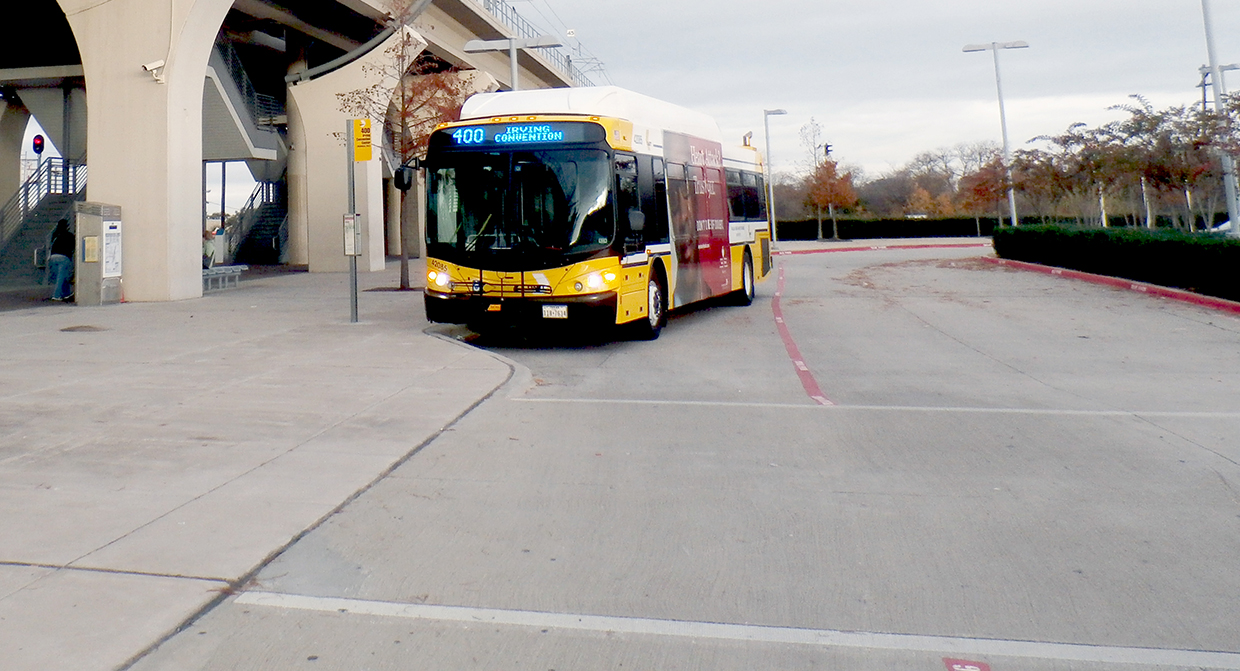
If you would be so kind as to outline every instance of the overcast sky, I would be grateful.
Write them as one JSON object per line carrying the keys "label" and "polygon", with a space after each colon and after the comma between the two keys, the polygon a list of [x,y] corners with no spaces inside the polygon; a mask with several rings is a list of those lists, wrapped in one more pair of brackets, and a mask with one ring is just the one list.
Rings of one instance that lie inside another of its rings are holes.
{"label": "overcast sky", "polygon": [[[611,83],[714,115],[728,140],[736,142],[749,130],[763,146],[762,109],[785,108],[790,114],[770,117],[775,171],[799,170],[808,160],[798,132],[813,116],[821,125],[838,161],[862,167],[871,179],[906,163],[916,154],[961,143],[1001,139],[993,63],[990,53],[961,53],[966,43],[1025,40],[1032,48],[1001,53],[1005,100],[1013,149],[1038,135],[1059,133],[1076,121],[1095,125],[1123,115],[1106,108],[1127,102],[1130,94],[1143,94],[1159,107],[1200,102],[1198,68],[1207,61],[1201,0],[763,0],[628,0],[612,3],[572,0],[509,0],[535,24],[553,35],[572,27],[582,47],[605,64],[606,78],[594,72],[595,83]],[[1240,0],[1211,0],[1220,63],[1240,63]],[[240,182],[229,189],[229,210],[239,207],[250,193]],[[218,207],[218,166],[207,176],[214,207]],[[229,173],[230,182],[244,180],[240,166]],[[1230,81],[1240,89],[1240,71]]]}
{"label": "overcast sky", "polygon": [[[1015,150],[1037,135],[1059,133],[1078,120],[1093,125],[1123,116],[1106,108],[1127,102],[1130,94],[1143,94],[1159,107],[1201,102],[1198,68],[1208,61],[1201,0],[763,0],[629,0],[612,4],[571,0],[524,0],[512,3],[540,27],[559,34],[572,27],[583,47],[604,62],[611,83],[715,115],[728,140],[753,130],[757,144],[763,144],[762,109],[785,108],[788,116],[771,116],[772,161],[777,171],[794,169],[809,160],[799,142],[799,129],[813,117],[820,123],[838,161],[862,166],[871,177],[901,166],[918,153],[964,142],[1001,139],[993,60],[989,53],[962,53],[964,44],[1024,40],[1031,48],[1000,53],[1010,136]],[[1211,0],[1219,62],[1240,63],[1240,0]],[[1235,72],[1231,84],[1240,88],[1240,72]]]}

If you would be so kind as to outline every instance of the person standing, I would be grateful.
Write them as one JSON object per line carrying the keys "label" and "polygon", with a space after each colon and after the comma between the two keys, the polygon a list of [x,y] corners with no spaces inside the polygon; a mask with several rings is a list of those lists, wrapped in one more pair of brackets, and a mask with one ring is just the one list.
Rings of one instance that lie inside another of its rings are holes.
{"label": "person standing", "polygon": [[203,246],[202,255],[203,269],[210,269],[214,264],[216,251],[215,248],[215,240],[216,234],[214,229],[208,228],[203,230]]}
{"label": "person standing", "polygon": [[50,237],[48,268],[48,275],[53,284],[53,291],[51,299],[58,302],[72,300],[73,296],[71,285],[74,269],[73,257],[76,245],[76,237],[69,227],[69,221],[63,218],[58,221]]}

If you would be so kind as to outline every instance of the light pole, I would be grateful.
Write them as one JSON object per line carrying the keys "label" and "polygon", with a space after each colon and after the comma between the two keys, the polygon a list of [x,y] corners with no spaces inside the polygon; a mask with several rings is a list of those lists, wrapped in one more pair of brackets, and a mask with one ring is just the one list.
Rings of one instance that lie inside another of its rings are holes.
{"label": "light pole", "polygon": [[1008,185],[1007,191],[1011,218],[1013,226],[1018,226],[1019,222],[1016,209],[1016,203],[1012,177],[1010,144],[1003,96],[999,60],[999,51],[1007,49],[1020,49],[1029,47],[1028,43],[1023,41],[1012,42],[994,42],[987,44],[975,44],[967,45],[962,49],[966,53],[985,51],[993,51],[1003,141],[1004,157],[1004,164]]}
{"label": "light pole", "polygon": [[[1215,48],[1209,0],[1202,0],[1202,7],[1205,29],[1211,79],[1214,96],[1215,111],[1221,114],[1224,110],[1224,99],[1222,69],[1219,65]],[[1234,161],[1230,155],[1226,151],[1221,152],[1225,192],[1230,224],[1229,237],[1240,237],[1240,215],[1238,217],[1237,192]]]}
{"label": "light pole", "polygon": [[533,38],[507,38],[496,40],[471,40],[466,43],[463,48],[466,53],[475,53],[497,51],[508,51],[510,60],[511,91],[519,91],[518,80],[518,68],[517,53],[519,49],[554,48],[564,46],[557,38],[547,35],[541,35]]}
{"label": "light pole", "polygon": [[768,192],[768,209],[770,229],[773,243],[778,243],[776,223],[774,194],[773,189],[773,172],[771,166],[770,133],[769,128],[769,115],[786,115],[787,111],[783,109],[775,109],[773,110],[764,110],[764,121],[766,157],[764,164],[766,168],[766,181]]}

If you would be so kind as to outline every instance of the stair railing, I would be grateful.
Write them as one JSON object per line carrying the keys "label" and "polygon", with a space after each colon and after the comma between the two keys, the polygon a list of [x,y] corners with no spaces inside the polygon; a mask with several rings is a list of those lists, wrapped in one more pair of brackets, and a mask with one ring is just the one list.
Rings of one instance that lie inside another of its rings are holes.
{"label": "stair railing", "polygon": [[66,194],[77,195],[83,192],[86,185],[87,175],[86,165],[82,162],[57,158],[42,161],[34,172],[0,210],[0,248],[2,248],[21,227],[29,213],[39,206],[46,196],[54,194]]}
{"label": "stair railing", "polygon": [[215,48],[221,60],[236,86],[245,106],[258,127],[269,129],[276,124],[275,120],[284,113],[284,107],[277,98],[257,92],[236,51],[230,42],[222,40],[216,43]]}
{"label": "stair railing", "polygon": [[237,224],[233,229],[226,229],[228,245],[227,249],[230,256],[234,254],[260,219],[263,205],[280,202],[281,183],[270,181],[260,181],[255,184],[254,189],[246,203],[238,212],[236,218]]}

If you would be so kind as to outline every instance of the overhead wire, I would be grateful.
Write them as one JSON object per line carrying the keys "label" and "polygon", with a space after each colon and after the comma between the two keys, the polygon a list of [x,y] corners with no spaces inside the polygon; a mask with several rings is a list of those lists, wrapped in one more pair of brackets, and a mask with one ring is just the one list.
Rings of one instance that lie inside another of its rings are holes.
{"label": "overhead wire", "polygon": [[[582,63],[585,67],[580,68],[582,72],[599,73],[607,83],[612,83],[605,67],[603,61],[583,46],[580,39],[573,38],[575,48],[574,63]],[[514,3],[514,9],[520,12],[520,5],[527,5],[547,23],[553,26],[557,24],[565,35],[570,28],[554,9],[548,0],[540,0],[554,18],[548,17],[537,4],[538,0],[529,0],[528,2]]]}

